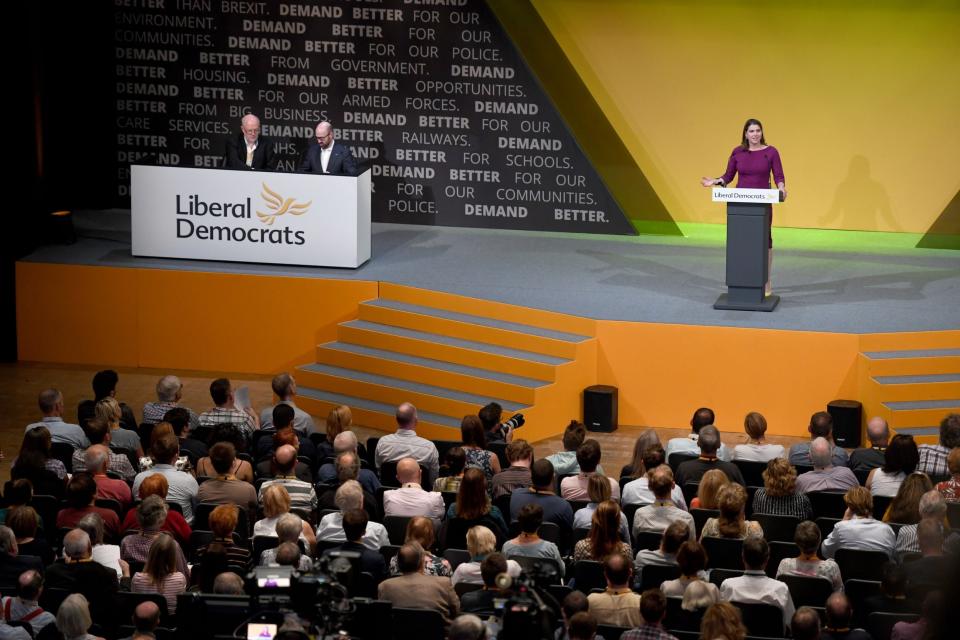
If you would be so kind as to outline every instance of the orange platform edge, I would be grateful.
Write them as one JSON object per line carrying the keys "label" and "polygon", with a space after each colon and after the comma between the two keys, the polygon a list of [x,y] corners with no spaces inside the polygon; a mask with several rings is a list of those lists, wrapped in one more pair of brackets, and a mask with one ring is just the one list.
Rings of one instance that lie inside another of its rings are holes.
{"label": "orange platform edge", "polygon": [[[317,345],[336,339],[339,323],[358,318],[360,304],[383,295],[413,304],[427,304],[433,299],[449,311],[483,314],[504,321],[525,323],[594,337],[589,347],[580,350],[577,373],[556,381],[551,398],[564,398],[535,408],[535,420],[525,432],[534,441],[559,434],[570,418],[580,418],[582,388],[590,384],[608,384],[619,388],[619,423],[655,427],[684,427],[696,406],[714,407],[722,431],[741,431],[744,414],[758,410],[766,416],[771,434],[805,437],[808,417],[834,399],[862,400],[867,416],[880,411],[879,396],[871,391],[861,351],[877,348],[910,349],[957,341],[960,331],[869,335],[593,320],[381,282],[315,278],[19,262],[16,269],[18,356],[23,361],[273,374],[315,361]],[[434,434],[428,428],[427,437],[450,436],[441,430]]]}

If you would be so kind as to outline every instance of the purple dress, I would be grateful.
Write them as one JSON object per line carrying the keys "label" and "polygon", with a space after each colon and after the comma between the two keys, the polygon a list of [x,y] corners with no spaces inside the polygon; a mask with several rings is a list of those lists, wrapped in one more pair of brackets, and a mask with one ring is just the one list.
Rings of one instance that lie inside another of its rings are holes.
{"label": "purple dress", "polygon": [[[770,174],[773,173],[775,185],[785,181],[780,157],[776,148],[768,145],[765,149],[754,151],[744,150],[740,145],[733,150],[729,159],[726,171],[721,178],[725,185],[729,185],[736,173],[738,177],[737,188],[770,189]],[[767,220],[768,228],[772,227],[772,205],[767,205]],[[769,239],[772,248],[772,232]]]}

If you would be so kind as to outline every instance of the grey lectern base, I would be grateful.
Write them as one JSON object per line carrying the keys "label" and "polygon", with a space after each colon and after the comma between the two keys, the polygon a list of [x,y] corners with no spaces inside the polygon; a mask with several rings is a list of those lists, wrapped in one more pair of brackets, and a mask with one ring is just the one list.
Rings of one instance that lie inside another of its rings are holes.
{"label": "grey lectern base", "polygon": [[770,239],[768,216],[772,215],[772,205],[759,203],[728,203],[726,267],[726,282],[728,291],[719,297],[713,307],[718,310],[773,311],[781,299],[777,295],[764,296],[764,290],[768,275],[768,251]]}

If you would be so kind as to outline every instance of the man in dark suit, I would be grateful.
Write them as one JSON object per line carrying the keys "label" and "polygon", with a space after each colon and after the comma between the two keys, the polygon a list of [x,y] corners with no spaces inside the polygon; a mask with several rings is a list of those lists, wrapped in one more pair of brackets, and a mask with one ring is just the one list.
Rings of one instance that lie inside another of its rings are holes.
{"label": "man in dark suit", "polygon": [[32,569],[42,573],[44,568],[40,557],[25,555],[18,555],[18,549],[14,532],[8,527],[0,525],[0,585],[11,586],[17,585],[20,575],[25,571]]}
{"label": "man in dark suit", "polygon": [[363,543],[363,538],[365,534],[368,521],[367,513],[361,509],[350,509],[343,514],[342,525],[347,542],[343,543],[336,547],[324,551],[323,555],[328,555],[334,551],[343,551],[356,552],[360,554],[357,562],[359,571],[370,573],[378,584],[386,575],[386,567],[383,555],[366,547]]}
{"label": "man in dark suit", "polygon": [[[56,562],[46,570],[46,584],[48,588],[60,588],[83,594],[88,600],[93,621],[103,625],[113,626],[114,622],[115,595],[119,586],[116,571],[92,560],[92,546],[88,534],[81,529],[73,529],[64,536],[65,563]],[[129,569],[125,569],[123,577],[128,578]]]}
{"label": "man in dark suit", "polygon": [[335,143],[332,126],[329,122],[323,121],[317,125],[315,133],[317,144],[311,145],[307,151],[300,167],[300,172],[307,173],[357,176],[358,170],[357,163],[349,148]]}
{"label": "man in dark suit", "polygon": [[232,135],[227,139],[224,160],[224,168],[243,170],[277,171],[277,159],[273,142],[270,138],[260,135],[260,122],[258,117],[252,114],[248,114],[241,119],[241,133],[237,135]]}

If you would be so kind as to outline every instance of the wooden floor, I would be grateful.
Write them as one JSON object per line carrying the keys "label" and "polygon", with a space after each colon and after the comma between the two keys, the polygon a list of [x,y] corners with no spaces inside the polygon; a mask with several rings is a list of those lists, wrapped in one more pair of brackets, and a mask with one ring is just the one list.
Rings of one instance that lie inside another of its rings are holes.
{"label": "wooden floor", "polygon": [[[76,408],[79,402],[92,396],[91,382],[93,374],[102,367],[21,363],[2,363],[0,369],[0,443],[4,456],[0,463],[0,482],[5,482],[10,476],[9,463],[16,455],[22,440],[24,426],[41,418],[36,403],[38,393],[45,388],[54,387],[64,394],[66,406],[64,420],[76,423]],[[223,376],[230,378],[235,387],[249,386],[251,401],[258,411],[274,402],[268,376],[218,372],[156,370],[139,368],[117,368],[120,378],[117,390],[118,399],[129,404],[139,419],[144,402],[156,400],[155,385],[160,377],[171,373],[179,376],[184,386],[183,403],[199,413],[210,408],[209,383],[215,378]],[[630,459],[635,439],[646,428],[637,426],[622,426],[612,434],[596,433],[590,436],[600,441],[603,454],[602,463],[609,474],[616,474]],[[564,425],[558,425],[557,436],[535,443],[536,456],[541,457],[562,450],[561,434]],[[670,438],[682,436],[688,432],[688,428],[656,428],[661,441],[665,443]],[[362,443],[367,437],[383,435],[382,431],[357,425],[354,429]],[[723,433],[723,441],[729,445],[745,442],[747,437],[741,433]],[[788,446],[803,439],[793,437],[772,436],[769,441]],[[318,426],[323,426],[325,416],[315,416]],[[522,428],[517,435],[522,436]]]}

